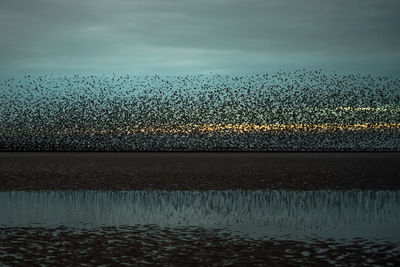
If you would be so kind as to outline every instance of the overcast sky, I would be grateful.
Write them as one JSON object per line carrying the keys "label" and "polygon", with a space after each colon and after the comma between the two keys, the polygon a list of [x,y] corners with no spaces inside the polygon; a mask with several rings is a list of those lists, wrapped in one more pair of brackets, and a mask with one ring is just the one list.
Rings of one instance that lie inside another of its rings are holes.
{"label": "overcast sky", "polygon": [[359,73],[400,74],[400,0],[185,0],[0,0],[0,78],[29,74],[62,73],[181,73],[234,72],[267,72],[279,69],[288,70],[303,67]]}

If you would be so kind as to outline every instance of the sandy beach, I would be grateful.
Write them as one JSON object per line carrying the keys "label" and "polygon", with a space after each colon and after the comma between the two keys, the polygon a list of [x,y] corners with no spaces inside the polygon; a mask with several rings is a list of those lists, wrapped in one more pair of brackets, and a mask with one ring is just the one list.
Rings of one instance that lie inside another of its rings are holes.
{"label": "sandy beach", "polygon": [[84,263],[90,266],[104,265],[109,266],[124,264],[128,265],[186,266],[190,265],[199,266],[221,265],[238,266],[346,266],[351,265],[374,266],[397,266],[399,259],[396,244],[389,242],[376,244],[360,238],[347,243],[330,239],[326,240],[314,240],[307,242],[288,240],[255,240],[243,238],[215,229],[206,229],[198,227],[180,228],[176,229],[162,228],[154,226],[120,227],[104,227],[83,231],[63,227],[53,228],[0,228],[6,235],[0,233],[0,241],[9,244],[5,250],[8,256],[0,257],[0,261],[7,265],[29,265],[36,264],[70,266]]}
{"label": "sandy beach", "polygon": [[173,190],[248,189],[252,190],[261,189],[317,190],[323,189],[344,190],[358,189],[387,190],[400,190],[400,153],[394,153],[90,153],[84,152],[62,153],[23,153],[0,153],[0,191],[21,190],[129,190],[158,189]]}

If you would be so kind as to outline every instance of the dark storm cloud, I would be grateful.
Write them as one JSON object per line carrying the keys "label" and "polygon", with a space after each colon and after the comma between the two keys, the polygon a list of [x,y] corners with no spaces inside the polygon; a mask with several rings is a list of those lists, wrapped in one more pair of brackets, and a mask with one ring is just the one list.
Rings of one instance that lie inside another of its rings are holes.
{"label": "dark storm cloud", "polygon": [[8,74],[30,72],[187,72],[220,71],[264,71],[274,67],[317,66],[360,70],[397,72],[400,68],[400,29],[395,25],[400,25],[400,2],[396,0],[328,0],[324,1],[318,0],[279,0],[267,1],[211,0],[199,1],[191,0],[159,1],[141,0],[89,0],[85,1],[71,0],[0,0],[0,72]]}

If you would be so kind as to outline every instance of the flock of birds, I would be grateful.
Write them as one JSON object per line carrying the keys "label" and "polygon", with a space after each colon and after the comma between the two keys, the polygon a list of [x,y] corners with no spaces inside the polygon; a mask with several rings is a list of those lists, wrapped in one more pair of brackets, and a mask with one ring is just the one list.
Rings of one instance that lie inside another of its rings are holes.
{"label": "flock of birds", "polygon": [[292,72],[279,71],[273,74],[235,75],[221,75],[217,74],[174,76],[144,75],[61,75],[27,76],[0,81],[0,151],[68,151],[269,151],[400,151],[400,77],[383,77],[367,75],[342,75],[334,72],[312,71],[303,69]]}

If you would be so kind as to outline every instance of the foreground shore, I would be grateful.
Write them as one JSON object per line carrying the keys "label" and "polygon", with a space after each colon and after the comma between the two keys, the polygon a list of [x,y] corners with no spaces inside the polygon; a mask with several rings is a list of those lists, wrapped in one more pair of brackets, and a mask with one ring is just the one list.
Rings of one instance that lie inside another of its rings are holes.
{"label": "foreground shore", "polygon": [[0,191],[23,190],[134,190],[153,189],[176,190],[268,189],[311,190],[331,189],[336,190],[367,189],[378,190],[400,190],[400,153],[153,153],[90,153],[84,152],[62,153],[27,153],[17,152],[15,153],[0,153]]}
{"label": "foreground shore", "polygon": [[261,240],[245,238],[216,229],[207,229],[199,227],[164,228],[153,225],[144,226],[104,227],[83,230],[63,227],[51,228],[36,227],[6,228],[0,228],[0,243],[8,244],[0,254],[0,263],[7,265],[27,265],[38,264],[43,265],[72,266],[81,264],[94,265],[145,265],[180,266],[197,265],[206,266],[212,265],[257,266],[311,266],[396,266],[399,262],[398,244],[389,241],[385,242],[374,242],[360,238],[347,241],[328,239],[324,240],[316,239],[307,242],[291,240]]}

